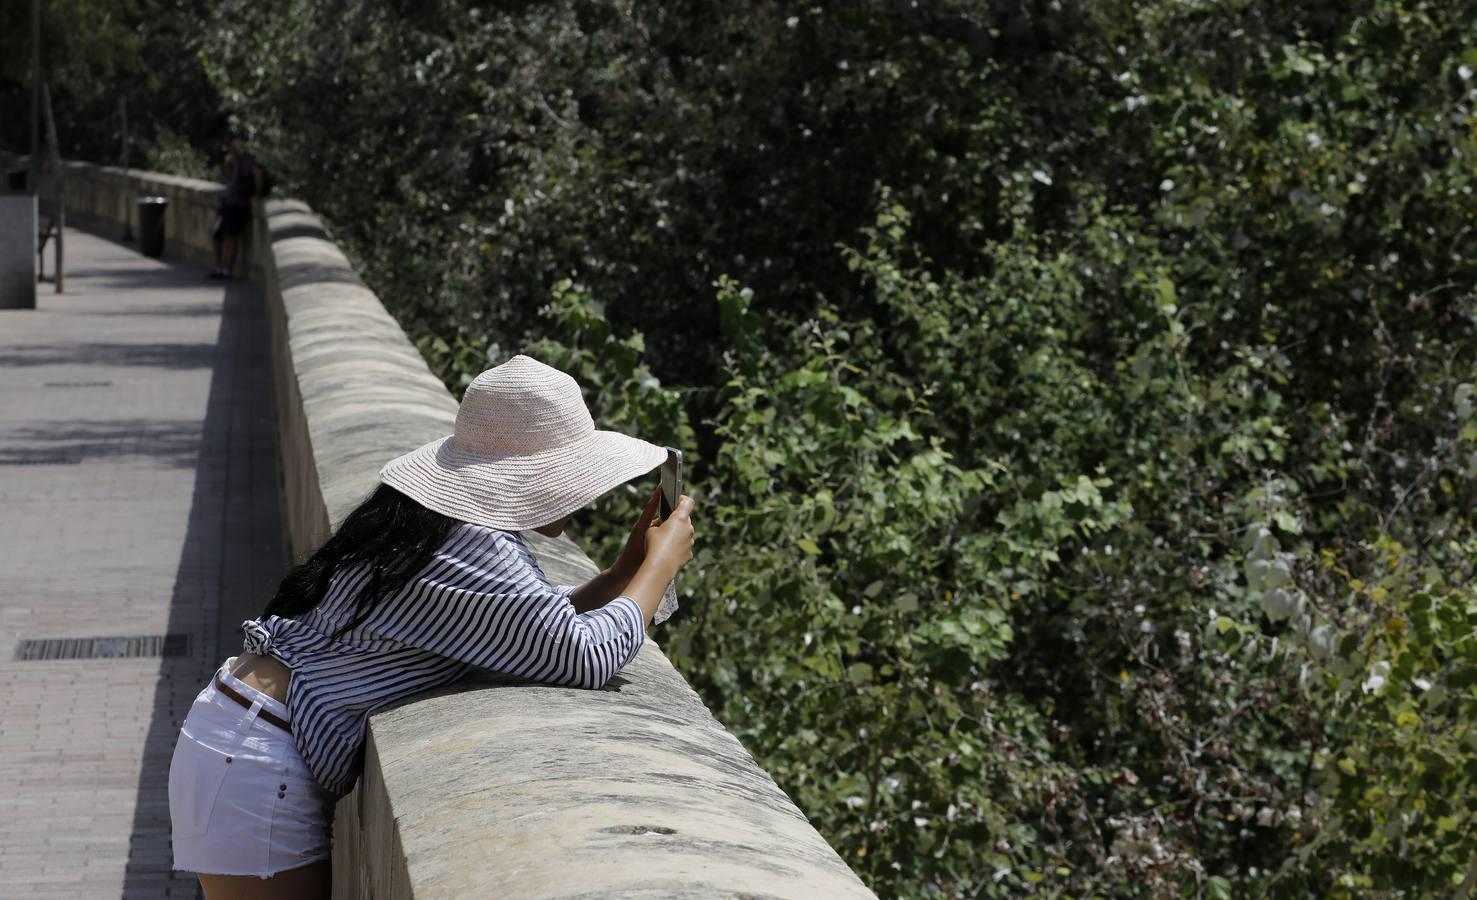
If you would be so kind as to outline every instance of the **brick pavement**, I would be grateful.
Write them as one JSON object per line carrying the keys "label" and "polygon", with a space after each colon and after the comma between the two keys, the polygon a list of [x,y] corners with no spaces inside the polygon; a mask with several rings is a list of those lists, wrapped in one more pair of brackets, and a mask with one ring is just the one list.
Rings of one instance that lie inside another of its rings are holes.
{"label": "brick pavement", "polygon": [[[36,310],[0,310],[0,739],[0,898],[198,896],[194,876],[172,873],[166,788],[168,765],[180,721],[216,664],[240,649],[239,622],[260,610],[285,565],[266,325],[259,299],[248,285],[207,282],[202,271],[144,258],[128,246],[68,230],[66,295],[42,284]],[[186,657],[15,661],[18,641],[35,638],[159,635],[188,634]]]}

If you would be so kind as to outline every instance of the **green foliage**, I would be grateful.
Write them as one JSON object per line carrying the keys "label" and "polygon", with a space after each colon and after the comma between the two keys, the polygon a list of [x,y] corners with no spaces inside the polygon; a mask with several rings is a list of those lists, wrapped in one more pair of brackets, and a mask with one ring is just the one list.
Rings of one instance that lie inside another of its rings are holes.
{"label": "green foliage", "polygon": [[[1477,693],[1477,596],[1469,586],[1454,587],[1440,567],[1422,563],[1405,548],[1382,536],[1366,552],[1370,582],[1353,577],[1332,552],[1323,555],[1321,576],[1350,601],[1328,611],[1329,623],[1311,626],[1302,642],[1313,682],[1310,688],[1325,716],[1324,733],[1339,736],[1332,744],[1311,748],[1310,805],[1330,824],[1289,858],[1283,867],[1293,873],[1315,858],[1345,858],[1350,862],[1332,893],[1344,896],[1398,890],[1415,883],[1452,890],[1474,879],[1473,811],[1477,806],[1477,728]],[[1471,544],[1446,548],[1466,559],[1473,559]],[[1309,640],[1319,627],[1330,628],[1325,641]],[[1303,625],[1324,619],[1316,611]]]}
{"label": "green foliage", "polygon": [[[220,169],[209,169],[205,160],[223,158],[228,121],[198,55],[204,25],[216,4],[202,0],[46,0],[42,2],[41,55],[43,78],[49,83],[61,156],[119,166],[125,159],[134,168],[152,167],[175,174],[220,179]],[[20,0],[0,5],[0,147],[22,154],[29,153],[31,97],[31,3]]]}
{"label": "green foliage", "polygon": [[[688,449],[701,549],[682,577],[683,609],[660,637],[674,664],[880,896],[1420,896],[1469,894],[1474,886],[1474,523],[1477,459],[1473,358],[1477,269],[1477,4],[1442,0],[1213,4],[1172,2],[825,4],[368,3],[222,3],[201,38],[202,63],[235,120],[253,132],[294,190],[327,215],[358,264],[453,390],[518,349],[571,371],[585,387],[599,421]],[[610,559],[644,497],[616,490],[576,523],[596,558]]]}
{"label": "green foliage", "polygon": [[146,151],[147,162],[142,168],[174,175],[205,180],[217,180],[220,174],[210,164],[205,154],[198,150],[182,135],[166,127],[160,127],[152,144]]}

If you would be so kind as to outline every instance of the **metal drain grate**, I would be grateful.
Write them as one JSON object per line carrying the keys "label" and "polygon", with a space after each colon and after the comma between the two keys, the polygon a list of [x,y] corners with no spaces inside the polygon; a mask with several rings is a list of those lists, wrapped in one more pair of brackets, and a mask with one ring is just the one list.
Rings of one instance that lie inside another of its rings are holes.
{"label": "metal drain grate", "polygon": [[43,387],[54,388],[79,388],[102,387],[108,387],[112,385],[111,381],[102,380],[104,381],[63,381],[47,382],[43,383]]}
{"label": "metal drain grate", "polygon": [[186,634],[75,638],[29,639],[20,641],[15,656],[16,661],[158,657],[183,657],[189,654],[189,640]]}

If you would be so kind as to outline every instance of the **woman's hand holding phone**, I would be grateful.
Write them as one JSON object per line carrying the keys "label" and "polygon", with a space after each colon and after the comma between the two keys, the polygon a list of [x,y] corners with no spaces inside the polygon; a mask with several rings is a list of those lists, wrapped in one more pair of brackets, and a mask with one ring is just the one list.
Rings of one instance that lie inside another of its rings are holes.
{"label": "woman's hand holding phone", "polygon": [[662,564],[671,566],[671,576],[675,575],[693,557],[694,530],[690,516],[694,503],[690,496],[682,495],[674,512],[668,520],[652,522],[647,531],[647,558],[657,555]]}
{"label": "woman's hand holding phone", "polygon": [[695,534],[690,516],[694,503],[690,496],[682,495],[675,510],[667,520],[650,522],[645,531],[645,556],[636,573],[627,585],[625,595],[635,600],[643,608],[646,624],[650,625],[666,589],[683,566],[692,559]]}

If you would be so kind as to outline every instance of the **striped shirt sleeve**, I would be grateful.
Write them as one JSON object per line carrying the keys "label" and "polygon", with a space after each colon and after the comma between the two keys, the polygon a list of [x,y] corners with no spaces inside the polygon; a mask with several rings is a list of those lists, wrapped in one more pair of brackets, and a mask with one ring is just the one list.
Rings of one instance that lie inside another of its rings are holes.
{"label": "striped shirt sleeve", "polygon": [[544,683],[598,689],[635,656],[645,639],[644,615],[632,597],[618,597],[599,609],[576,614],[568,596],[574,587],[554,587],[529,563],[517,544],[493,538],[452,543],[396,597],[402,601],[375,625],[381,634],[439,655],[508,676]]}

